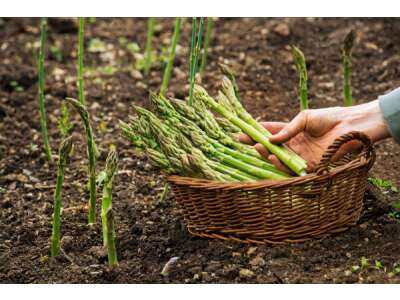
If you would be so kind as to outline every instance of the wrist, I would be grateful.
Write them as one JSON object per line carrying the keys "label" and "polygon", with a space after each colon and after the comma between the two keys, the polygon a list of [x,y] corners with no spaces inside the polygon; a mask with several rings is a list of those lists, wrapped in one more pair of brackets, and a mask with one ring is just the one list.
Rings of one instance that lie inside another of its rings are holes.
{"label": "wrist", "polygon": [[353,130],[360,131],[368,135],[372,142],[376,142],[384,139],[390,137],[390,133],[386,124],[381,110],[379,106],[379,101],[375,100],[368,103],[363,104],[343,109],[348,110],[344,115],[344,122]]}

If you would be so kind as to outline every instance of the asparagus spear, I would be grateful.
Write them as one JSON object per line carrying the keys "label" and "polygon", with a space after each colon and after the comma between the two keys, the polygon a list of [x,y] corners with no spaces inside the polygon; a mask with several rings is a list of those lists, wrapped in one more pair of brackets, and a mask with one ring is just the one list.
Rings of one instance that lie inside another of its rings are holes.
{"label": "asparagus spear", "polygon": [[63,140],[60,145],[59,153],[58,168],[57,172],[56,189],[54,195],[54,208],[52,228],[51,247],[51,256],[54,257],[59,255],[60,251],[60,236],[61,214],[61,200],[62,188],[64,180],[64,172],[67,158],[72,148],[72,141],[71,137],[70,137]]}
{"label": "asparagus spear", "polygon": [[47,18],[42,17],[40,21],[40,45],[38,65],[38,92],[40,120],[41,131],[43,142],[44,149],[48,159],[51,163],[52,157],[51,149],[48,137],[47,122],[46,112],[45,105],[45,94],[44,96],[45,88],[45,72],[44,68],[45,54],[46,34],[47,30]]}
{"label": "asparagus spear", "polygon": [[308,81],[307,75],[307,71],[306,66],[305,57],[302,51],[298,48],[294,46],[292,48],[292,53],[294,60],[299,79],[299,85],[300,109],[301,111],[307,109],[308,109],[308,96],[307,79]]}
{"label": "asparagus spear", "polygon": [[352,54],[352,50],[356,36],[354,30],[351,30],[346,36],[344,41],[342,53],[343,57],[344,82],[344,105],[346,106],[350,106],[353,104],[351,86],[351,74]]}
{"label": "asparagus spear", "polygon": [[89,206],[88,221],[90,225],[96,222],[96,149],[93,136],[93,132],[90,124],[88,111],[86,109],[84,105],[75,99],[71,98],[66,98],[69,104],[71,104],[78,112],[82,120],[85,129],[86,135],[87,150],[88,154],[89,162],[88,168],[89,180],[90,195],[89,202]]}
{"label": "asparagus spear", "polygon": [[241,117],[245,115],[244,119],[239,118],[231,113],[207,94],[207,92],[200,86],[196,85],[194,89],[194,97],[202,101],[213,110],[223,116],[235,125],[239,127],[255,141],[265,146],[270,152],[274,154],[291,169],[297,174],[302,176],[306,174],[306,163],[295,156],[284,148],[269,142],[268,138],[271,134],[248,114],[244,109],[240,111]]}
{"label": "asparagus spear", "polygon": [[101,211],[102,224],[103,236],[103,243],[107,250],[109,266],[112,268],[118,266],[117,254],[116,251],[115,240],[114,217],[112,209],[112,185],[113,179],[117,169],[118,161],[118,156],[116,151],[113,148],[109,153],[107,157],[105,170],[106,176],[104,181],[103,192],[102,204]]}

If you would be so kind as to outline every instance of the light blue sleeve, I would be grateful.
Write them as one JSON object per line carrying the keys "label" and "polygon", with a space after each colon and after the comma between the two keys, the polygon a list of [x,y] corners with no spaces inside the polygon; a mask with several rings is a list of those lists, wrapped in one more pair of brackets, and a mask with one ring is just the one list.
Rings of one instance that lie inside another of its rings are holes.
{"label": "light blue sleeve", "polygon": [[392,136],[396,142],[400,144],[400,88],[398,88],[384,95],[378,97],[379,103],[380,108],[383,114],[385,122]]}

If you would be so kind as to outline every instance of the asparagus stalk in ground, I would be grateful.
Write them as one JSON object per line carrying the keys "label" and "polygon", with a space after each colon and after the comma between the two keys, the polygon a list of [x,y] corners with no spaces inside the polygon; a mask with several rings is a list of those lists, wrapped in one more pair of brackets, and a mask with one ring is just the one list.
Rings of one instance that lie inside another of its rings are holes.
{"label": "asparagus stalk in ground", "polygon": [[344,83],[344,91],[343,89],[344,97],[344,104],[345,106],[349,106],[353,105],[351,86],[351,75],[352,53],[352,49],[354,44],[355,38],[355,31],[351,30],[346,36],[344,41],[342,53],[343,57],[343,61]]}
{"label": "asparagus stalk in ground", "polygon": [[178,42],[180,35],[181,25],[182,19],[181,17],[177,17],[175,21],[175,24],[174,31],[169,52],[168,60],[163,76],[162,84],[160,90],[160,95],[164,95],[167,91],[171,74],[173,67],[174,57],[175,59],[176,46]]}
{"label": "asparagus stalk in ground", "polygon": [[146,75],[148,74],[151,67],[152,61],[152,44],[154,32],[155,22],[155,18],[153,17],[149,17],[148,20],[147,37],[146,41],[145,54],[145,60],[144,71]]}
{"label": "asparagus stalk in ground", "polygon": [[52,227],[51,248],[51,256],[54,257],[59,255],[60,251],[60,236],[61,214],[61,198],[62,190],[64,179],[64,171],[67,159],[72,147],[72,140],[69,136],[69,138],[64,139],[60,145],[59,154],[57,176],[56,185],[56,189],[54,195],[54,207]]}
{"label": "asparagus stalk in ground", "polygon": [[193,18],[192,19],[192,27],[191,48],[190,55],[189,78],[189,98],[188,102],[191,107],[192,105],[193,91],[193,87],[194,87],[198,64],[198,57],[200,53],[201,42],[202,38],[203,30],[203,25],[204,19],[200,17],[199,28],[196,38],[196,30],[197,22],[195,17]]}
{"label": "asparagus stalk in ground", "polygon": [[208,17],[207,20],[206,34],[205,35],[203,47],[203,51],[202,58],[200,66],[200,73],[202,77],[204,74],[208,54],[209,42],[211,38],[212,30],[213,26],[213,22],[214,22],[212,17]]}
{"label": "asparagus stalk in ground", "polygon": [[308,109],[308,96],[307,79],[308,81],[307,72],[305,58],[305,57],[302,51],[298,48],[294,46],[292,48],[292,53],[297,72],[298,73],[299,81],[298,85],[300,102],[300,109],[301,111],[307,109]]}
{"label": "asparagus stalk in ground", "polygon": [[200,86],[196,85],[194,89],[194,97],[202,101],[213,110],[223,116],[235,125],[239,127],[255,141],[266,147],[269,151],[275,155],[292,170],[299,175],[306,175],[306,163],[295,156],[284,148],[269,142],[268,138],[271,134],[246,112],[247,116],[245,120],[237,117],[231,113],[207,94],[207,92]]}
{"label": "asparagus stalk in ground", "polygon": [[88,167],[89,181],[89,189],[90,195],[89,202],[88,223],[92,224],[96,222],[96,153],[95,146],[92,129],[90,124],[88,111],[86,110],[85,106],[75,99],[71,98],[66,98],[69,104],[70,104],[76,109],[80,116],[82,120],[85,129],[86,135],[87,150],[88,154],[89,163]]}
{"label": "asparagus stalk in ground", "polygon": [[110,267],[114,267],[118,265],[115,243],[115,239],[114,220],[112,209],[112,183],[117,169],[118,163],[118,156],[116,151],[112,149],[107,156],[105,172],[106,174],[103,187],[103,192],[101,212],[102,223],[103,239],[103,243],[104,247],[106,247],[108,255],[108,260]]}
{"label": "asparagus stalk in ground", "polygon": [[83,17],[79,17],[79,23],[78,44],[78,76],[79,96],[79,100],[81,104],[86,105],[85,97],[84,92],[84,39],[84,28],[85,18]]}
{"label": "asparagus stalk in ground", "polygon": [[46,36],[47,28],[47,18],[42,17],[40,21],[40,45],[38,65],[38,84],[39,104],[40,120],[41,130],[44,148],[46,154],[49,161],[52,161],[52,156],[51,149],[48,137],[47,122],[46,112],[45,107],[45,97],[44,93],[45,85],[45,73],[44,69],[45,53]]}

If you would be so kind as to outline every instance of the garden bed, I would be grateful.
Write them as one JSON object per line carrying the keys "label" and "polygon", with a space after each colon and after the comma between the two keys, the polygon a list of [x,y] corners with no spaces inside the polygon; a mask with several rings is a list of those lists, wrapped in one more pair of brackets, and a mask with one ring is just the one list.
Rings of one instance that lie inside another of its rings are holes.
{"label": "garden bed", "polygon": [[[41,150],[40,127],[37,105],[36,60],[30,45],[39,40],[38,19],[1,19],[0,27],[0,282],[146,283],[163,282],[185,283],[210,282],[288,283],[305,282],[400,282],[400,275],[390,274],[399,263],[400,223],[390,216],[390,202],[398,199],[398,194],[388,189],[383,193],[371,187],[365,198],[365,207],[359,224],[344,233],[326,239],[285,246],[254,246],[196,238],[187,233],[181,215],[172,195],[160,202],[164,178],[144,159],[138,158],[128,141],[122,138],[118,126],[118,119],[126,120],[132,104],[146,105],[149,89],[156,91],[161,84],[162,64],[157,64],[147,77],[134,69],[134,56],[130,51],[135,41],[143,51],[146,35],[146,19],[98,19],[87,24],[86,43],[98,37],[105,45],[86,54],[85,62],[88,76],[86,80],[86,97],[100,154],[99,168],[103,168],[109,144],[116,145],[120,158],[119,172],[115,179],[113,204],[116,222],[117,245],[120,267],[112,271],[108,270],[106,254],[101,249],[101,226],[87,226],[86,153],[83,137],[75,129],[75,153],[66,169],[61,230],[62,236],[62,255],[56,259],[50,259],[51,220],[56,173],[54,165],[49,165]],[[400,60],[398,49],[400,42],[400,21],[396,19],[221,19],[216,22],[203,84],[208,89],[215,91],[220,80],[217,63],[227,63],[236,71],[243,101],[249,112],[263,120],[290,120],[298,111],[296,86],[297,77],[292,60],[289,45],[298,45],[306,55],[309,71],[311,108],[341,105],[342,99],[340,44],[350,27],[356,29],[359,39],[353,54],[353,96],[356,103],[372,100],[386,91],[399,86]],[[46,100],[50,141],[53,151],[58,147],[59,137],[57,122],[61,100],[67,96],[77,97],[76,80],[76,60],[77,24],[69,20],[49,20],[49,46],[55,46],[46,59]],[[191,22],[185,21],[170,85],[170,93],[180,98],[187,96],[187,80]],[[397,184],[399,180],[400,148],[390,140],[376,145],[377,161],[371,172],[371,177],[387,179]],[[156,30],[155,45],[168,47],[173,19],[160,20],[161,27]],[[351,273],[352,266],[359,265],[361,257],[366,257],[373,267],[376,259],[384,265],[382,269],[366,268]],[[174,255],[180,258],[168,277],[159,274],[165,263]],[[75,119],[76,127],[80,129],[79,119]]]}

